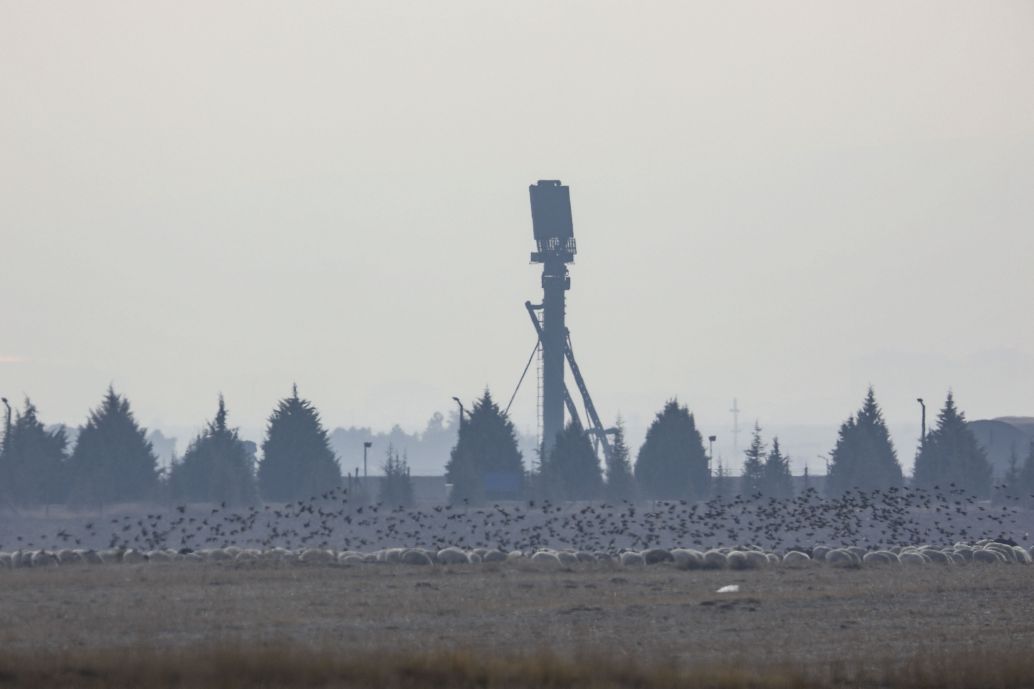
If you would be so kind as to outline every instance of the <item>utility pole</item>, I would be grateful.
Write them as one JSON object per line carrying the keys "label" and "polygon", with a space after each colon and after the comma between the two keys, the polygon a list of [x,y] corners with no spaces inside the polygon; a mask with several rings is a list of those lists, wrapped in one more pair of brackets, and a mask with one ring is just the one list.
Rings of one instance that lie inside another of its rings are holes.
{"label": "utility pole", "polygon": [[368,478],[367,455],[368,449],[372,447],[373,443],[370,441],[364,441],[363,446],[363,469],[364,487],[365,489]]}
{"label": "utility pole", "polygon": [[457,404],[459,408],[459,426],[462,431],[464,422],[464,418],[465,410],[462,402],[459,397],[454,396],[452,398]]}
{"label": "utility pole", "polygon": [[923,398],[916,398],[921,407],[921,429],[920,450],[925,449],[926,435],[926,410],[925,403]]}
{"label": "utility pole", "polygon": [[717,435],[709,435],[708,437],[709,445],[708,460],[708,464],[709,474],[711,470],[713,462],[713,444],[717,439]]}

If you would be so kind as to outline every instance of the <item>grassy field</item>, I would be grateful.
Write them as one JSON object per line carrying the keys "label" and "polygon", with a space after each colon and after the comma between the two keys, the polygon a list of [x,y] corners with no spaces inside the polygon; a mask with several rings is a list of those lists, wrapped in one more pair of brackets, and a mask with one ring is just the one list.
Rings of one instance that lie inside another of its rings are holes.
{"label": "grassy field", "polygon": [[[546,573],[524,563],[428,568],[370,564],[356,567],[250,564],[151,564],[0,571],[0,686],[841,686],[1034,686],[1034,571],[1030,567],[995,565],[890,569],[883,568],[684,572],[662,565],[633,570],[593,565]],[[738,583],[739,593],[718,595],[717,588]]]}

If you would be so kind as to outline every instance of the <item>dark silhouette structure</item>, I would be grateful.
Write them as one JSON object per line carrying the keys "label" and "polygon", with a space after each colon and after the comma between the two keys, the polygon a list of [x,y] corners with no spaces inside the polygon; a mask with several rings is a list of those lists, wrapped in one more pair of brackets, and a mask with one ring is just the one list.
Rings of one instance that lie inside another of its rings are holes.
{"label": "dark silhouette structure", "polygon": [[539,305],[525,302],[538,336],[542,354],[542,456],[548,458],[559,433],[565,429],[564,409],[566,405],[572,421],[581,424],[577,410],[564,381],[565,361],[569,364],[582,398],[589,421],[588,430],[598,446],[602,445],[605,457],[610,458],[611,446],[574,357],[566,322],[566,291],[570,289],[570,278],[566,264],[572,263],[577,250],[574,237],[569,187],[562,185],[559,180],[541,180],[529,187],[534,235],[537,250],[531,254],[531,262],[543,264],[542,278],[543,302]]}

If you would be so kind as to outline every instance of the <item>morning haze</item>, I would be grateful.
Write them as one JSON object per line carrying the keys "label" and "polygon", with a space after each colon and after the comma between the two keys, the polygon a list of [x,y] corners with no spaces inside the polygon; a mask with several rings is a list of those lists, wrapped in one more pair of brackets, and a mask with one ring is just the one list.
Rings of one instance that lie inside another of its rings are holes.
{"label": "morning haze", "polygon": [[[296,382],[330,426],[419,429],[455,395],[472,400],[487,386],[505,403],[535,341],[522,303],[540,296],[539,270],[527,263],[532,241],[527,186],[540,178],[570,184],[579,254],[571,270],[568,323],[597,407],[607,423],[621,412],[637,441],[666,399],[677,395],[732,458],[729,405],[738,398],[744,427],[758,417],[766,428],[825,427],[830,448],[838,426],[874,384],[907,470],[918,433],[917,395],[940,401],[950,386],[970,419],[1033,413],[1034,325],[1026,309],[1034,231],[1034,5],[1024,2],[806,3],[380,2],[0,3],[0,189],[0,291],[6,305],[0,345],[0,381],[7,397],[31,396],[46,421],[80,424],[111,382],[129,397],[145,425],[196,430],[224,393],[234,421],[257,439],[274,403]],[[535,389],[524,388],[511,410],[518,428],[535,433]],[[814,455],[802,436],[790,456]]]}

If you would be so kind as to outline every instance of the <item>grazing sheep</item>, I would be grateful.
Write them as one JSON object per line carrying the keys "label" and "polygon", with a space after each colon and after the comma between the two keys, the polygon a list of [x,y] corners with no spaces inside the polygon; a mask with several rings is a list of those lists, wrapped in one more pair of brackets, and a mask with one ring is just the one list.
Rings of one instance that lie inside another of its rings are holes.
{"label": "grazing sheep", "polygon": [[1022,564],[1032,564],[1032,559],[1030,554],[1020,546],[1014,546],[1012,548],[1016,558],[1016,561]]}
{"label": "grazing sheep", "polygon": [[401,554],[400,563],[408,565],[430,565],[432,564],[431,560],[425,552],[419,549],[407,549]]}
{"label": "grazing sheep", "polygon": [[795,550],[791,550],[784,555],[782,559],[782,564],[785,566],[795,568],[807,567],[813,564],[813,560],[805,553]]}
{"label": "grazing sheep", "polygon": [[507,554],[499,550],[487,550],[482,556],[482,562],[502,562],[507,560]]}
{"label": "grazing sheep", "polygon": [[931,562],[941,564],[954,564],[954,560],[946,554],[941,551],[932,548],[921,550],[921,553],[931,561]]}
{"label": "grazing sheep", "polygon": [[738,570],[744,570],[750,568],[750,563],[745,552],[737,550],[733,550],[726,555],[726,561],[729,569]]}
{"label": "grazing sheep", "polygon": [[524,553],[518,550],[514,550],[509,552],[506,556],[506,560],[509,562],[513,562],[521,560],[524,558]]}
{"label": "grazing sheep", "polygon": [[12,558],[11,553],[5,552],[0,552],[0,568],[12,568]]}
{"label": "grazing sheep", "polygon": [[718,550],[709,550],[704,553],[703,568],[706,569],[724,569],[727,565],[727,559],[725,554]]}
{"label": "grazing sheep", "polygon": [[694,570],[702,568],[704,564],[704,554],[698,550],[677,548],[670,551],[677,568],[685,570]]}
{"label": "grazing sheep", "polygon": [[596,562],[596,557],[592,553],[585,551],[576,551],[575,554],[576,559],[580,562],[586,563],[591,562]]}
{"label": "grazing sheep", "polygon": [[32,567],[38,567],[55,566],[59,564],[59,561],[56,555],[43,550],[37,551],[32,555]]}
{"label": "grazing sheep", "polygon": [[870,565],[882,565],[899,564],[898,556],[892,552],[885,550],[880,550],[876,551],[868,552],[862,557],[863,564]]}
{"label": "grazing sheep", "polygon": [[471,561],[467,554],[459,548],[449,547],[438,551],[437,556],[438,562],[444,565],[465,564],[469,564]]}
{"label": "grazing sheep", "polygon": [[845,567],[857,566],[861,562],[851,551],[844,549],[834,549],[829,551],[825,555],[825,561],[832,566]]}
{"label": "grazing sheep", "polygon": [[299,561],[308,564],[333,564],[336,560],[336,556],[330,551],[321,549],[311,548],[303,551],[298,558]]}
{"label": "grazing sheep", "polygon": [[921,553],[914,551],[902,551],[898,556],[899,560],[902,565],[908,565],[912,566],[925,565],[928,561]]}
{"label": "grazing sheep", "polygon": [[673,562],[674,558],[670,551],[660,548],[650,548],[641,552],[642,557],[647,565],[657,564],[663,562]]}
{"label": "grazing sheep", "polygon": [[531,561],[538,566],[553,568],[558,568],[561,566],[561,562],[556,552],[545,550],[541,550],[534,553],[531,557]]}
{"label": "grazing sheep", "polygon": [[640,567],[645,566],[646,561],[642,554],[631,551],[627,551],[620,554],[620,561],[621,565],[627,567]]}
{"label": "grazing sheep", "polygon": [[145,562],[147,561],[146,555],[134,549],[129,549],[122,553],[121,561],[125,564],[135,564]]}
{"label": "grazing sheep", "polygon": [[761,569],[766,568],[769,564],[769,559],[765,553],[757,550],[744,551],[748,561],[750,569]]}
{"label": "grazing sheep", "polygon": [[607,564],[612,564],[616,562],[614,556],[609,553],[603,552],[595,552],[595,558],[597,562]]}
{"label": "grazing sheep", "polygon": [[556,551],[556,554],[562,565],[566,567],[570,567],[578,564],[578,559],[575,554],[569,551],[562,551]]}
{"label": "grazing sheep", "polygon": [[77,564],[83,561],[80,553],[76,551],[68,549],[62,549],[57,554],[58,562],[62,565]]}
{"label": "grazing sheep", "polygon": [[826,554],[834,549],[832,547],[819,545],[812,549],[811,557],[816,561],[824,561],[826,558]]}
{"label": "grazing sheep", "polygon": [[972,551],[972,562],[989,563],[998,563],[1004,561],[1002,557],[994,551],[992,550],[980,548]]}

